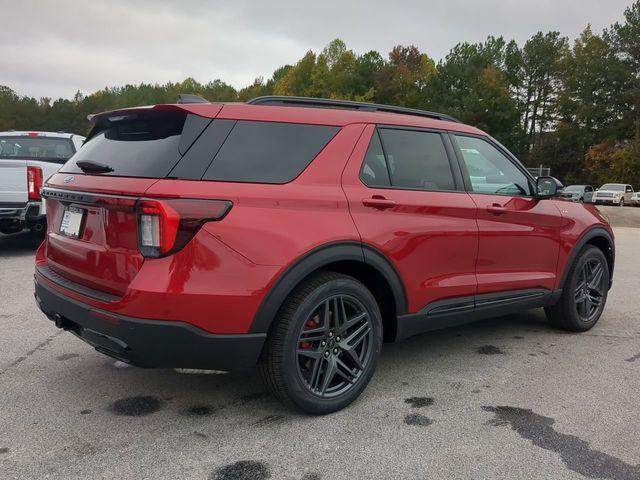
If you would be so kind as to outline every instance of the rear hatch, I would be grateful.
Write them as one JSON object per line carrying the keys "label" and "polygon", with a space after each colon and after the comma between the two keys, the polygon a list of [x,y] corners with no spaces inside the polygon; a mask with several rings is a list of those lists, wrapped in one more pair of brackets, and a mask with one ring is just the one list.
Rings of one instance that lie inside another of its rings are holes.
{"label": "rear hatch", "polygon": [[103,114],[93,118],[94,126],[83,147],[46,183],[43,193],[47,200],[48,230],[47,234],[46,265],[42,266],[71,281],[93,289],[119,296],[123,295],[144,262],[138,242],[138,216],[135,204],[155,182],[167,177],[211,119],[194,115],[177,106],[159,106],[154,108],[125,110]]}

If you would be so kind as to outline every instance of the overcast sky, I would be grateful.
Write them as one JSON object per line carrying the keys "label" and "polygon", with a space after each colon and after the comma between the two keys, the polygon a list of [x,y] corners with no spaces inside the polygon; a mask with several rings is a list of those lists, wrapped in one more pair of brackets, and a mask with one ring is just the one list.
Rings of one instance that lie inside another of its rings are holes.
{"label": "overcast sky", "polygon": [[149,0],[68,0],[35,1],[29,0],[0,0],[0,57],[1,61],[0,84],[7,85],[20,94],[37,97],[72,97],[78,89],[86,94],[107,86],[120,86],[127,83],[180,81],[190,76],[203,83],[219,78],[238,88],[250,84],[256,76],[269,77],[278,66],[297,61],[309,48],[317,52],[334,38],[342,38],[357,54],[376,49],[385,56],[395,44],[414,45],[438,61],[459,41],[482,41],[490,34],[516,40],[521,44],[538,31],[558,30],[573,39],[589,22],[597,33],[620,18],[631,0],[414,0],[375,1],[321,0],[306,2],[302,0],[222,1],[191,0],[173,1]]}

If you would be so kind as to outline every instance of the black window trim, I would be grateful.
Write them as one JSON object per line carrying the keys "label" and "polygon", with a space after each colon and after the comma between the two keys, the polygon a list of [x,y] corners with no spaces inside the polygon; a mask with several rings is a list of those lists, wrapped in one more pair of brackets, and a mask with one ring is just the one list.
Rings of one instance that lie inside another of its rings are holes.
{"label": "black window trim", "polygon": [[[374,124],[374,131],[369,139],[369,143],[361,164],[359,172],[359,180],[366,188],[374,190],[398,190],[422,192],[466,193],[462,175],[458,170],[457,159],[447,131],[438,129],[398,125]],[[386,147],[380,131],[385,129],[390,130],[404,130],[439,134],[443,143],[449,164],[455,188],[454,190],[442,189],[428,189],[424,188],[420,189],[414,188],[394,186],[388,160]],[[365,164],[368,149],[375,135],[378,135],[381,145],[389,177],[390,183],[390,187],[370,186],[365,183],[362,178],[362,174]]]}
{"label": "black window trim", "polygon": [[[504,146],[490,136],[450,130],[448,135],[453,146],[457,158],[457,162],[462,173],[466,193],[481,195],[488,195],[523,198],[536,198],[535,194],[536,182],[534,178],[531,174],[517,158]],[[524,174],[528,181],[531,195],[517,195],[498,193],[490,193],[474,191],[462,152],[455,136],[462,136],[480,139],[488,143],[499,151],[519,170]]]}

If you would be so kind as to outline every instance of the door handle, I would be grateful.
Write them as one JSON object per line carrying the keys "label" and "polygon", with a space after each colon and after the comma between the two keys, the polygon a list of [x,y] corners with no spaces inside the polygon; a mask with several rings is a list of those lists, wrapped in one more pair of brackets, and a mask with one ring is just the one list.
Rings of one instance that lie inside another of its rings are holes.
{"label": "door handle", "polygon": [[362,201],[363,205],[367,207],[375,208],[379,210],[383,210],[395,207],[396,206],[396,202],[392,200],[387,199],[382,196],[373,196],[375,197],[364,199]]}
{"label": "door handle", "polygon": [[486,210],[490,213],[491,213],[495,215],[501,215],[506,213],[507,211],[506,207],[502,206],[498,204],[487,205]]}

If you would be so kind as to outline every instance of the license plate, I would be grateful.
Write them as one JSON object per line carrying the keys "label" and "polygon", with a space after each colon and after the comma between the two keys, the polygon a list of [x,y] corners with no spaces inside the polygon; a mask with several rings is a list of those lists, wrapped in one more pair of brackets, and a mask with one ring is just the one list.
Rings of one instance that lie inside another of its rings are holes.
{"label": "license plate", "polygon": [[73,207],[69,207],[64,212],[60,226],[60,234],[74,238],[79,238],[80,236],[85,213],[84,209]]}

